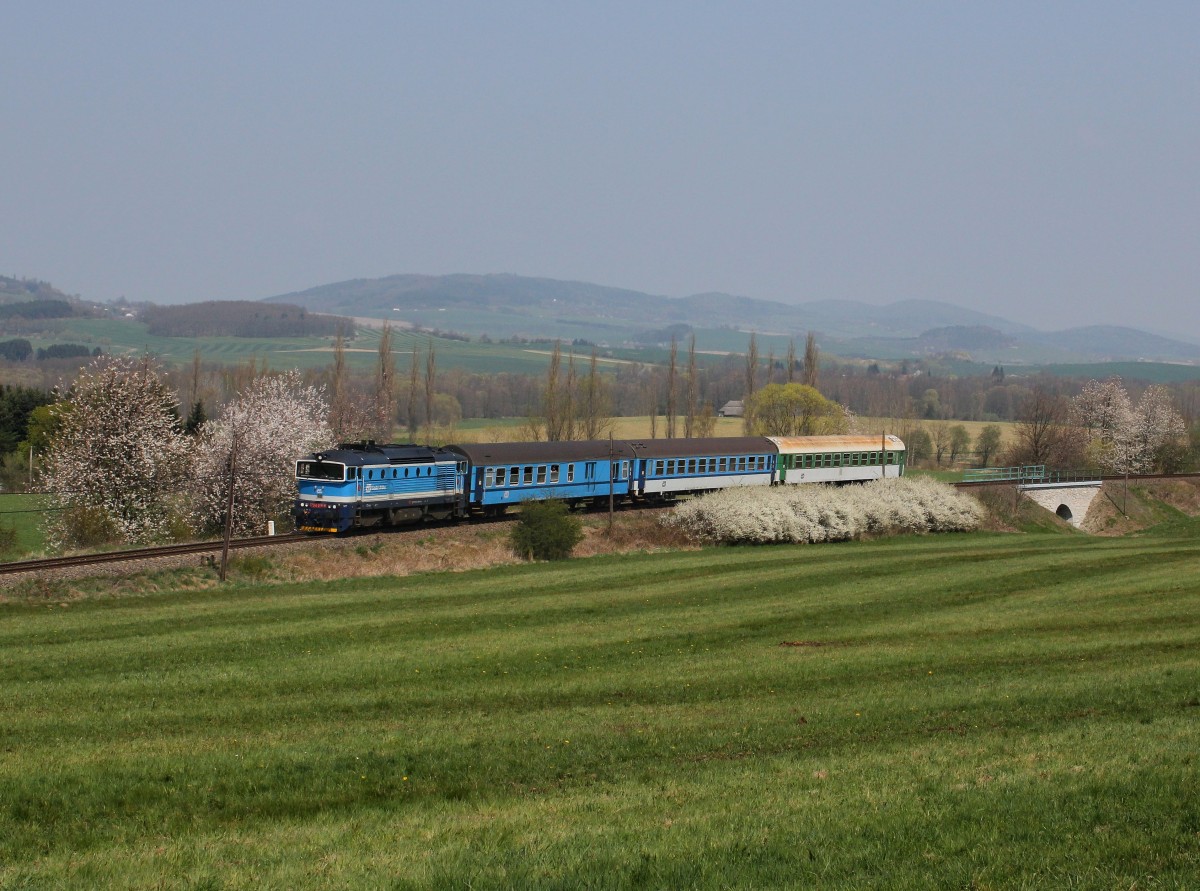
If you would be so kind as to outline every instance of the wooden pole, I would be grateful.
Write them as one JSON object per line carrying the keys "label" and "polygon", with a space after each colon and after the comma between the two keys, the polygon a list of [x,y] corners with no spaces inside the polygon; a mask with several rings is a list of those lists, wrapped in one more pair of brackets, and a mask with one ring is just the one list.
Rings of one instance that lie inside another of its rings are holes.
{"label": "wooden pole", "polygon": [[222,583],[226,580],[229,547],[231,538],[234,498],[237,439],[236,432],[232,440],[229,461],[229,474],[228,491],[223,543],[219,573],[219,578]]}
{"label": "wooden pole", "polygon": [[612,434],[610,430],[609,444],[610,478],[609,509],[608,522],[606,534],[611,536],[614,523],[614,508],[615,500],[614,493],[615,483],[614,478],[616,470],[614,462],[614,447]]}

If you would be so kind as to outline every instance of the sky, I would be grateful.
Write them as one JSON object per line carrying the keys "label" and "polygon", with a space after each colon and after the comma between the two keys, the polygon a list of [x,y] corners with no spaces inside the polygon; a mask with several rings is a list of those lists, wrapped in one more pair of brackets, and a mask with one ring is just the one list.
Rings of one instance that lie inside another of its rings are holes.
{"label": "sky", "polygon": [[44,1],[5,9],[0,77],[0,274],[41,279],[87,298],[187,302],[211,299],[256,299],[347,279],[406,273],[504,272],[592,282],[673,296],[713,291],[785,301],[937,299],[1051,330],[1081,324],[1124,324],[1200,341],[1200,3],[1059,3],[552,2],[108,3]]}

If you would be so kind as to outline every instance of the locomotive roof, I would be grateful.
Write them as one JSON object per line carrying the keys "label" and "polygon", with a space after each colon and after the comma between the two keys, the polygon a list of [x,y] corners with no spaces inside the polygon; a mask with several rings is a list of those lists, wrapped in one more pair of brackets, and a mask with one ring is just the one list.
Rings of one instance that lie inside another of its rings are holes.
{"label": "locomotive roof", "polygon": [[762,454],[766,453],[773,454],[777,451],[773,443],[766,437],[709,437],[711,438],[655,439],[630,441],[630,445],[640,457],[654,458]]}
{"label": "locomotive roof", "polygon": [[455,460],[455,456],[448,454],[446,450],[411,444],[392,444],[378,445],[371,443],[349,443],[315,453],[308,460],[328,461],[344,463],[348,466],[365,466],[385,463],[394,464],[428,463],[438,460]]}
{"label": "locomotive roof", "polygon": [[886,440],[887,450],[905,450],[904,442],[895,435],[877,435],[844,434],[840,435],[777,437],[768,437],[776,445],[780,453],[788,454],[801,453],[819,453],[843,451],[866,451],[879,450],[882,442]]}
{"label": "locomotive roof", "polygon": [[[588,460],[608,460],[610,453],[610,440],[591,440],[586,441],[529,442],[513,443],[469,443],[447,446],[448,450],[465,455],[476,465],[570,462]],[[611,442],[612,456],[618,458],[629,458],[633,456],[627,443],[619,440]]]}

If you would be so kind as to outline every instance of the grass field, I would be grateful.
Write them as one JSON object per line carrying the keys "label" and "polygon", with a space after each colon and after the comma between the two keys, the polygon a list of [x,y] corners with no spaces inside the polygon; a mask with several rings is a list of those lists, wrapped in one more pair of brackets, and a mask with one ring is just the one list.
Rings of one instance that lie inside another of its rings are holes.
{"label": "grass field", "polygon": [[793,888],[1193,888],[1200,873],[1200,641],[1197,525],[1193,520],[1136,538],[990,534],[810,547],[730,548],[315,585],[235,587],[219,592],[0,604],[0,887]]}
{"label": "grass field", "polygon": [[44,515],[38,510],[49,502],[44,496],[20,494],[0,494],[0,529],[11,529],[14,533],[11,548],[5,549],[0,541],[0,560],[10,560],[29,553],[40,552],[44,547],[44,540],[41,523]]}

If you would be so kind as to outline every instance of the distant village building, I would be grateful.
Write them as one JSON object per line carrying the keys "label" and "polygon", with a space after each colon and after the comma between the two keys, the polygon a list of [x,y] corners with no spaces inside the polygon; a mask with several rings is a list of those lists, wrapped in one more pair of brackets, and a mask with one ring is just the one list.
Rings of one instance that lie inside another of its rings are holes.
{"label": "distant village building", "polygon": [[722,417],[739,418],[744,417],[744,403],[740,400],[729,400],[718,412],[718,417]]}

